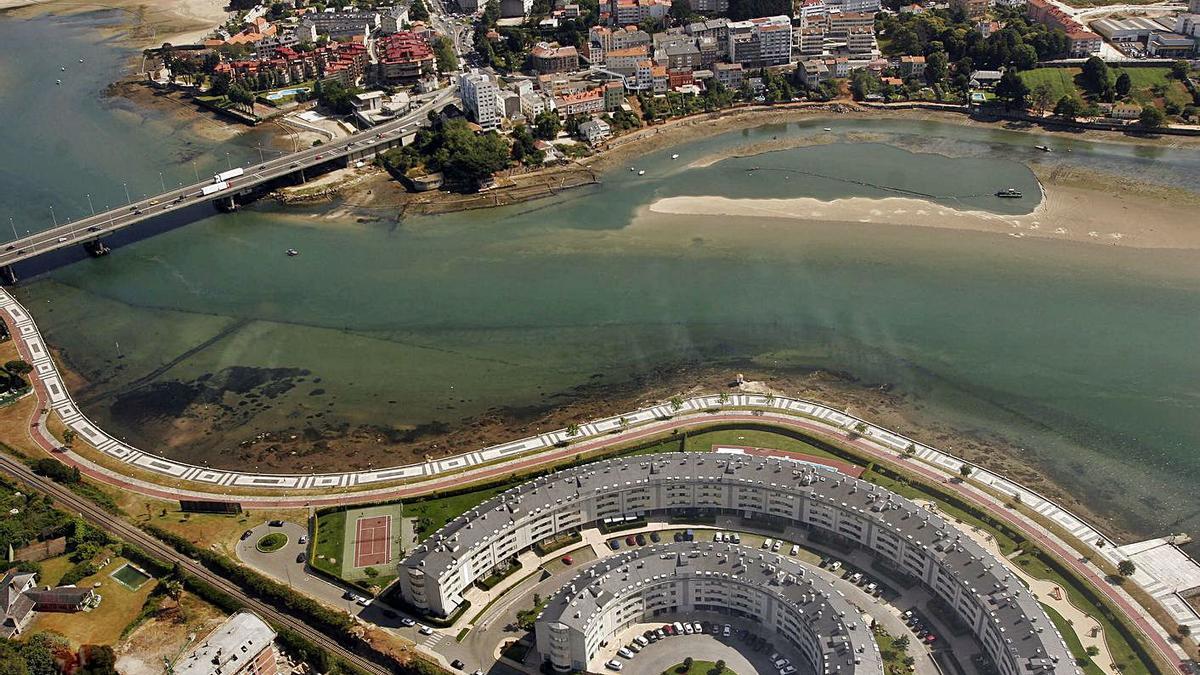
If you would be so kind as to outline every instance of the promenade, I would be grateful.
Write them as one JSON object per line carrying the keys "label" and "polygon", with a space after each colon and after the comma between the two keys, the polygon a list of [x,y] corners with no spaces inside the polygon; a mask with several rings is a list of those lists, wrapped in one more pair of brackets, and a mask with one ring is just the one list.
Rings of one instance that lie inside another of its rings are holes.
{"label": "promenade", "polygon": [[[1135,622],[1163,658],[1184,668],[1185,653],[1124,589],[1105,580],[1105,573],[1089,559],[1102,556],[1115,564],[1120,557],[1116,543],[1080,517],[1029,488],[928,445],[821,404],[801,399],[742,393],[691,397],[674,405],[666,403],[582,424],[573,436],[564,429],[427,462],[356,472],[300,474],[257,474],[185,464],[132,447],[110,436],[87,418],[75,404],[32,317],[10,294],[0,289],[0,316],[5,320],[23,358],[32,365],[31,382],[39,403],[28,426],[30,438],[40,447],[94,479],[127,490],[164,499],[236,500],[248,508],[287,508],[349,504],[417,496],[529,470],[617,444],[624,444],[718,423],[767,424],[833,440],[852,447],[863,456],[881,462],[898,464],[987,511],[1066,563],[1079,576],[1095,586]],[[187,488],[170,487],[117,472],[70,450],[60,451],[61,443],[49,434],[46,423],[52,413],[59,415],[65,425],[107,457],[171,481],[187,483]],[[1069,543],[1019,511],[1005,507],[1005,502],[1012,498],[1060,527],[1075,543]],[[956,480],[963,465],[972,466],[970,481]],[[1077,548],[1091,551],[1091,556],[1081,557]]]}

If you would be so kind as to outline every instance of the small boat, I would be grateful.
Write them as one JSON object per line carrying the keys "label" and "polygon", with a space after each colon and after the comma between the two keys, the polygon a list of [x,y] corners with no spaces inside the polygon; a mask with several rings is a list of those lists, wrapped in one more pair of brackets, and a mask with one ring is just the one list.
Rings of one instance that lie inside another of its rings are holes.
{"label": "small boat", "polygon": [[85,60],[82,58],[81,58],[77,60],[80,63],[84,63]]}
{"label": "small boat", "polygon": [[995,193],[995,196],[1001,198],[1022,198],[1023,194],[1019,191],[1013,188],[1006,188]]}
{"label": "small boat", "polygon": [[826,132],[831,132],[832,130],[833,129],[829,127],[825,127],[823,130]]}
{"label": "small boat", "polygon": [[636,170],[636,168],[631,166],[629,170],[632,172],[635,172]]}
{"label": "small boat", "polygon": [[56,80],[56,85],[61,85],[62,83],[61,79],[57,79],[59,80]]}
{"label": "small boat", "polygon": [[1052,152],[1052,150],[1049,146],[1045,145],[1036,145],[1035,148],[1039,150],[1047,153]]}
{"label": "small boat", "polygon": [[679,154],[673,154],[671,157],[672,160],[678,159],[679,158]]}
{"label": "small boat", "polygon": [[66,70],[65,66],[61,66],[60,69],[61,71],[65,72]]}
{"label": "small boat", "polygon": [[638,170],[638,175],[641,176],[645,175],[645,170],[640,170],[639,172]]}
{"label": "small boat", "polygon": [[298,250],[293,248],[290,248],[286,250],[286,255],[290,257],[294,257],[299,255],[299,251]]}

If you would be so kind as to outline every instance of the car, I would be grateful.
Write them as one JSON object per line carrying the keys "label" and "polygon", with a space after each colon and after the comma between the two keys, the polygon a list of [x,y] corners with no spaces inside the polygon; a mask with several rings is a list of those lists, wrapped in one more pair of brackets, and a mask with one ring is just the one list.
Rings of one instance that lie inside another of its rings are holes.
{"label": "car", "polygon": [[723,627],[722,634],[725,637],[729,637],[731,633],[731,625],[726,623]]}
{"label": "car", "polygon": [[315,156],[314,159],[319,160],[323,159],[324,155],[323,154],[319,154]]}
{"label": "car", "polygon": [[703,632],[702,629],[702,625],[698,622],[693,622],[693,624],[692,625],[695,633],[700,634]]}
{"label": "car", "polygon": [[835,572],[842,567],[842,563],[839,561],[835,561],[829,566],[829,570]]}
{"label": "car", "polygon": [[636,544],[636,538],[632,535],[630,535],[625,538],[625,544],[631,547]]}
{"label": "car", "polygon": [[652,542],[657,543],[661,541],[661,535],[657,532],[650,532],[650,538]]}
{"label": "car", "polygon": [[718,531],[713,534],[713,542],[725,542],[725,537],[723,532]]}
{"label": "car", "polygon": [[65,242],[69,239],[68,238],[64,236],[60,236],[57,240],[60,243]]}
{"label": "car", "polygon": [[630,643],[626,648],[634,654],[640,653],[641,649],[641,646],[635,643]]}
{"label": "car", "polygon": [[769,658],[772,663],[773,663],[781,658],[781,654],[777,652],[773,652],[770,656]]}
{"label": "car", "polygon": [[7,251],[11,251],[15,249],[15,246],[13,245],[8,245],[5,250]]}
{"label": "car", "polygon": [[307,543],[308,539],[307,535],[303,535],[299,537],[298,542],[299,544],[303,545]]}
{"label": "car", "polygon": [[771,547],[772,552],[777,552],[781,549],[782,542],[781,540],[776,540]]}
{"label": "car", "polygon": [[673,538],[675,542],[681,542],[684,540],[684,536],[682,532],[676,532],[673,534]]}
{"label": "car", "polygon": [[434,634],[434,629],[428,626],[422,625],[418,632],[422,635],[426,635],[426,636]]}
{"label": "car", "polygon": [[[87,228],[89,232],[94,232],[99,230],[100,228],[97,226],[90,226]],[[9,247],[10,249],[13,247]]]}
{"label": "car", "polygon": [[781,669],[786,667],[790,664],[790,660],[786,658],[779,658],[774,660],[774,664],[776,668],[780,668]]}
{"label": "car", "polygon": [[163,206],[163,210],[169,210],[171,206],[171,204],[167,204]]}
{"label": "car", "polygon": [[296,561],[298,563],[304,563],[306,558],[306,554],[303,552],[301,552],[297,554]]}
{"label": "car", "polygon": [[252,536],[253,532],[251,530],[247,530],[242,534],[240,539],[244,541],[245,540]]}
{"label": "car", "polygon": [[561,559],[562,563],[566,565],[572,565],[574,561],[571,555],[564,555]]}
{"label": "car", "polygon": [[461,670],[465,668],[465,664],[462,660],[458,659],[454,659],[450,665],[455,669]]}
{"label": "car", "polygon": [[626,647],[621,647],[617,652],[618,655],[628,660],[634,659],[634,653]]}
{"label": "car", "polygon": [[740,534],[736,533],[732,533],[731,535],[733,543],[738,544],[740,543]]}
{"label": "car", "polygon": [[791,546],[790,553],[791,556],[797,556],[800,550],[799,544],[794,544]]}
{"label": "car", "polygon": [[153,205],[157,205],[159,202],[159,200],[155,199],[151,199],[148,203],[153,206]]}
{"label": "car", "polygon": [[874,595],[879,593],[879,589],[878,585],[874,582],[868,583],[865,590],[869,593]]}
{"label": "car", "polygon": [[276,519],[278,520],[273,520],[268,523],[269,526],[274,527],[282,527],[285,521]]}
{"label": "car", "polygon": [[855,572],[857,573],[852,574],[848,579],[851,583],[858,584],[862,581],[863,577],[862,573]]}
{"label": "car", "polygon": [[357,143],[352,141],[347,144],[347,147],[354,147],[356,144]]}
{"label": "car", "polygon": [[660,640],[665,639],[668,634],[661,628],[655,630],[654,635]]}
{"label": "car", "polygon": [[363,607],[367,607],[371,605],[373,601],[373,599],[363,597],[359,597],[356,601],[357,604]]}
{"label": "car", "polygon": [[778,670],[780,675],[792,675],[796,672],[796,668],[792,665],[788,665]]}
{"label": "car", "polygon": [[354,601],[358,596],[351,591],[346,591],[342,595],[343,599]]}
{"label": "car", "polygon": [[606,662],[605,666],[611,670],[617,671],[621,671],[623,666],[619,661],[613,659]]}
{"label": "car", "polygon": [[294,162],[290,164],[290,168],[295,168],[300,166],[300,162]]}
{"label": "car", "polygon": [[666,624],[661,628],[668,636],[672,636],[676,635],[674,625],[670,624]]}
{"label": "car", "polygon": [[935,642],[937,638],[934,634],[931,633],[926,635],[924,639],[927,644],[931,644]]}
{"label": "car", "polygon": [[609,542],[609,546],[610,546],[612,550],[619,550],[620,546],[620,542],[617,538]]}
{"label": "car", "polygon": [[649,644],[649,640],[644,636],[640,635],[634,637],[634,642],[641,647],[645,647]]}
{"label": "car", "polygon": [[761,548],[764,549],[770,549],[774,543],[774,539],[768,538],[763,541]]}
{"label": "car", "polygon": [[639,546],[644,546],[648,542],[644,534],[637,534],[636,537],[636,541]]}
{"label": "car", "polygon": [[683,633],[689,635],[694,634],[694,629],[691,623],[683,623]]}

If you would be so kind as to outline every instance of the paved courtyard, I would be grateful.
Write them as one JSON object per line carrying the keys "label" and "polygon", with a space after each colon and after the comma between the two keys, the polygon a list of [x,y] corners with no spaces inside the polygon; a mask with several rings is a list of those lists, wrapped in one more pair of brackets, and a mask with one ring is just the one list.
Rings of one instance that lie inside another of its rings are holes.
{"label": "paved courtyard", "polygon": [[[769,658],[773,650],[778,651],[798,667],[797,675],[814,675],[810,669],[801,668],[794,649],[777,646],[759,651],[752,649],[749,644],[737,637],[737,628],[742,627],[761,633],[762,627],[751,623],[707,614],[698,614],[687,617],[692,620],[702,620],[706,618],[730,623],[735,628],[730,638],[706,634],[676,636],[661,640],[646,647],[631,660],[616,658],[624,664],[624,671],[649,675],[658,675],[680,663],[689,656],[698,661],[713,661],[724,660],[728,668],[738,675],[778,675],[778,669],[774,667]],[[622,644],[630,643],[634,635],[639,635],[648,628],[659,627],[669,620],[683,617],[664,617],[663,623],[641,624],[622,634]],[[608,671],[599,660],[590,670],[597,672]]]}

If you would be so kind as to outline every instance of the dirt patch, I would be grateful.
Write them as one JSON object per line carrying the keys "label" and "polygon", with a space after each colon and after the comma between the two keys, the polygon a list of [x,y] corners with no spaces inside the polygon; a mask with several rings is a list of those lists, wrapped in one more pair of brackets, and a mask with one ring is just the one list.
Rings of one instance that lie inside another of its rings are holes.
{"label": "dirt patch", "polygon": [[158,612],[130,634],[126,640],[117,647],[117,669],[124,675],[162,675],[164,662],[172,661],[219,625],[226,618],[221,611],[186,592],[178,602],[165,598]]}

